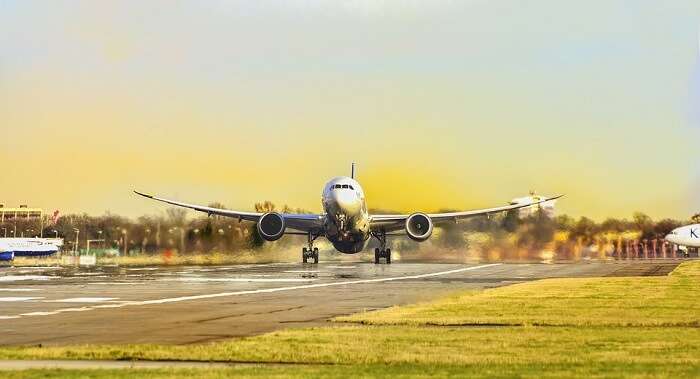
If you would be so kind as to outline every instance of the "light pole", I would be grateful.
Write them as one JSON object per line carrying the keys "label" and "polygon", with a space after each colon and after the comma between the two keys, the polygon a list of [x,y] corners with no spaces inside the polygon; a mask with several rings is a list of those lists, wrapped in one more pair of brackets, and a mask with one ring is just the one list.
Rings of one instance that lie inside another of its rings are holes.
{"label": "light pole", "polygon": [[122,230],[124,245],[124,256],[127,256],[128,250],[128,241],[127,236],[128,238],[128,233],[126,229],[122,229]]}
{"label": "light pole", "polygon": [[180,232],[180,240],[181,250],[182,254],[185,254],[185,233],[184,228],[180,227],[179,226]]}
{"label": "light pole", "polygon": [[142,244],[141,253],[145,253],[146,251],[146,249],[150,235],[151,231],[150,228],[146,228],[145,231],[144,240],[143,238]]}
{"label": "light pole", "polygon": [[55,234],[55,238],[58,239],[58,231],[57,230],[53,230],[53,231]]}
{"label": "light pole", "polygon": [[183,228],[178,226],[179,227],[174,227],[169,230],[169,233],[172,234],[174,230],[180,229],[180,248],[179,253],[184,254],[185,252],[185,247],[184,230]]}
{"label": "light pole", "polygon": [[76,237],[74,247],[74,255],[77,255],[78,249],[79,238],[79,234],[80,230],[76,228],[72,229],[76,232]]}

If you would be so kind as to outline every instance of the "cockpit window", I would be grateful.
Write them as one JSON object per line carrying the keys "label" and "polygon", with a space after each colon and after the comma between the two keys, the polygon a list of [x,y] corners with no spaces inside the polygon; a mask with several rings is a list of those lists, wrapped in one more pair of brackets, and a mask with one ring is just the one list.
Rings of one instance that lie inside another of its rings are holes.
{"label": "cockpit window", "polygon": [[346,184],[340,185],[342,184],[335,184],[337,185],[333,185],[329,188],[332,190],[337,189],[349,189],[354,190],[354,187],[351,185]]}

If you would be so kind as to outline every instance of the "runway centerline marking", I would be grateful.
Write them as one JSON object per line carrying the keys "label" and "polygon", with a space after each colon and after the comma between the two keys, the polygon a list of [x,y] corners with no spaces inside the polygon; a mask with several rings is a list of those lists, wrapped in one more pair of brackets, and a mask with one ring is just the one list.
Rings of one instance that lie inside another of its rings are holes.
{"label": "runway centerline marking", "polygon": [[26,292],[39,291],[39,289],[27,288],[0,288],[0,292]]}
{"label": "runway centerline marking", "polygon": [[213,278],[191,277],[181,277],[183,278],[167,279],[158,279],[158,281],[171,281],[194,282],[260,282],[264,283],[271,282],[307,282],[315,280],[313,279],[282,278]]}
{"label": "runway centerline marking", "polygon": [[27,280],[49,280],[53,277],[49,276],[41,275],[8,275],[6,276],[0,276],[0,282],[22,281]]}
{"label": "runway centerline marking", "polygon": [[[165,304],[186,301],[246,295],[252,294],[269,293],[298,290],[319,288],[348,285],[386,282],[426,278],[447,275],[502,265],[499,263],[480,265],[432,273],[382,278],[353,280],[337,282],[321,283],[263,289],[216,293],[212,294],[197,295],[141,301],[127,301],[122,303],[88,306],[77,308],[67,308],[44,312],[37,312],[25,313],[17,316],[45,316],[58,314],[66,312],[79,312],[98,309],[119,308],[130,306],[141,306]],[[8,317],[16,317],[14,316],[5,316]]]}
{"label": "runway centerline marking", "polygon": [[312,270],[308,271],[304,270],[289,270],[287,271],[283,271],[283,273],[287,273],[302,274],[308,274],[317,273],[321,273],[321,271],[317,270]]}
{"label": "runway centerline marking", "polygon": [[71,298],[52,300],[46,300],[43,302],[51,302],[80,303],[86,303],[105,302],[113,300],[118,300],[118,298],[110,297],[78,297],[76,298]]}
{"label": "runway centerline marking", "polygon": [[0,297],[0,302],[9,302],[28,301],[35,300],[44,299],[44,297]]}

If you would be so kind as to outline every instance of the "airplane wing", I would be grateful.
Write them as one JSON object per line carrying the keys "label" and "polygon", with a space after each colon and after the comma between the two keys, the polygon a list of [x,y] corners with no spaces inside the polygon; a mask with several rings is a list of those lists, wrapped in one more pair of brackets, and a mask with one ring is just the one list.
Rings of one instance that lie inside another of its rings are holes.
{"label": "airplane wing", "polygon": [[[257,222],[265,213],[239,211],[223,209],[191,204],[181,202],[158,197],[136,191],[133,191],[139,195],[151,199],[176,206],[187,208],[206,213],[209,215],[216,215],[226,217],[235,218],[240,221],[244,220],[246,221]],[[315,231],[322,229],[323,225],[323,221],[322,216],[313,214],[294,214],[280,213],[285,220],[286,227],[304,232]]]}
{"label": "airplane wing", "polygon": [[[555,200],[563,196],[562,194],[554,197],[543,199],[537,202],[513,204],[499,207],[459,212],[437,213],[427,214],[436,225],[447,222],[455,222],[458,220],[477,216],[488,215],[527,207]],[[398,214],[396,215],[370,215],[370,228],[373,230],[383,230],[387,232],[399,230],[404,228],[406,220],[411,214]]]}

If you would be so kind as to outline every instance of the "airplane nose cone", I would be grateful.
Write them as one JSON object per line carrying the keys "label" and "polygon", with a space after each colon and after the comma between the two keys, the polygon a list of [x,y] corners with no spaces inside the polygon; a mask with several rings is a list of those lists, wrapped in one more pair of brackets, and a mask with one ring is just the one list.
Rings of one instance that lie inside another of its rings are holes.
{"label": "airplane nose cone", "polygon": [[678,243],[678,235],[675,230],[665,236],[664,239],[669,242],[674,243]]}
{"label": "airplane nose cone", "polygon": [[353,191],[340,190],[333,193],[333,200],[342,211],[346,213],[354,213],[360,210],[360,203],[356,195]]}

